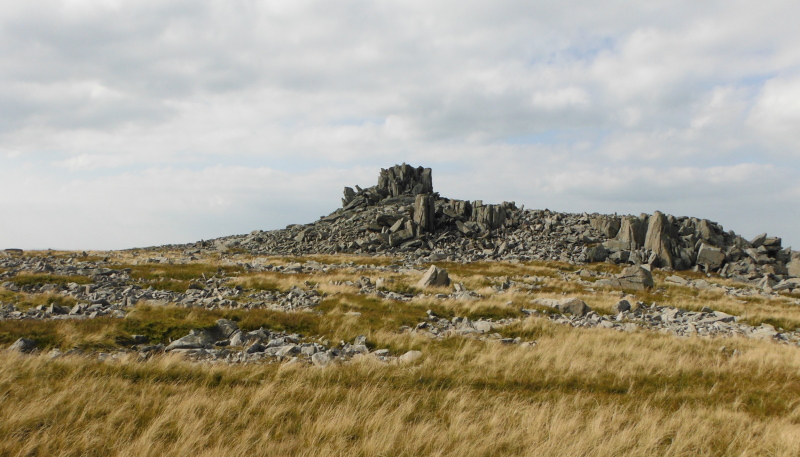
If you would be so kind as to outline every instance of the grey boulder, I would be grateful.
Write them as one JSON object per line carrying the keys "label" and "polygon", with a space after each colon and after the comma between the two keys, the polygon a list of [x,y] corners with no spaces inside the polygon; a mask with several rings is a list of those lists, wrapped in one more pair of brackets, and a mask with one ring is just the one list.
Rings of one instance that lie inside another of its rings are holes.
{"label": "grey boulder", "polygon": [[696,264],[705,265],[707,268],[715,270],[722,266],[722,265],[725,260],[725,252],[718,248],[704,243],[702,243],[698,252]]}
{"label": "grey boulder", "polygon": [[432,265],[426,272],[417,284],[417,287],[423,288],[431,286],[437,287],[450,285],[450,279],[446,270]]}
{"label": "grey boulder", "polygon": [[186,336],[172,342],[166,347],[165,351],[170,351],[176,349],[196,349],[205,348],[211,346],[217,341],[226,340],[239,329],[235,322],[225,319],[219,319],[214,326],[203,329],[194,329]]}
{"label": "grey boulder", "polygon": [[562,302],[559,307],[560,311],[565,314],[571,314],[580,317],[586,315],[593,310],[582,300],[578,298],[572,298]]}
{"label": "grey boulder", "polygon": [[621,300],[616,304],[612,307],[613,312],[617,314],[621,312],[626,312],[630,310],[631,310],[631,305],[629,301],[625,299]]}
{"label": "grey boulder", "polygon": [[8,349],[9,351],[23,353],[29,353],[33,352],[36,348],[36,344],[33,340],[25,338],[20,338],[11,345]]}
{"label": "grey boulder", "polygon": [[635,265],[624,269],[621,274],[611,279],[606,279],[600,280],[595,283],[600,286],[605,286],[629,290],[645,290],[654,286],[652,274],[649,270],[641,266]]}

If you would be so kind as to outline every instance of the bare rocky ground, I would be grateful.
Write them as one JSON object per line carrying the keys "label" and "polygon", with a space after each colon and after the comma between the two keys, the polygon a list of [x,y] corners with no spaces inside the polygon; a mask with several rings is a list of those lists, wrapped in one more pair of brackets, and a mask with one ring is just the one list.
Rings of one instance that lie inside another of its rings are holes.
{"label": "bare rocky ground", "polygon": [[[288,313],[320,313],[318,306],[330,293],[320,290],[320,285],[345,288],[353,293],[390,301],[501,301],[506,294],[512,298],[506,305],[519,311],[518,317],[470,319],[464,316],[443,317],[430,310],[424,322],[395,329],[435,338],[466,337],[534,347],[536,341],[504,336],[501,330],[525,319],[540,318],[575,327],[597,327],[624,331],[656,331],[683,337],[749,337],[798,346],[800,332],[766,323],[751,326],[746,317],[704,307],[693,310],[659,304],[653,297],[655,271],[663,278],[662,285],[723,295],[737,301],[779,299],[790,306],[800,305],[800,254],[782,246],[780,238],[763,235],[748,241],[708,220],[660,214],[633,216],[559,213],[547,210],[526,210],[511,203],[493,205],[442,198],[433,191],[431,170],[401,165],[382,171],[377,186],[344,190],[343,207],[316,222],[269,232],[262,231],[190,244],[104,253],[26,253],[10,248],[0,258],[0,321],[103,319],[122,319],[139,304],[162,305],[213,310],[269,310]],[[162,352],[182,353],[196,361],[218,363],[293,361],[321,365],[367,356],[389,363],[400,363],[420,356],[412,351],[401,355],[369,346],[363,335],[347,343],[267,329],[241,331],[233,320],[220,319],[215,326],[197,329],[175,341],[153,341],[136,334],[114,354],[137,351],[143,359]],[[552,260],[565,265],[583,265],[587,268],[559,272],[555,279],[589,297],[598,292],[619,291],[619,300],[608,313],[594,310],[579,297],[549,298],[541,296],[548,278],[527,275],[487,277],[493,285],[478,291],[450,281],[446,271],[430,267],[434,263],[504,265],[511,269]],[[288,287],[248,287],[240,278],[262,274],[303,278]],[[416,287],[393,288],[391,276],[424,277]],[[10,347],[24,352],[36,349],[36,341],[20,340]],[[375,257],[375,263],[348,261],[348,254]],[[635,298],[638,291],[650,295],[650,301]],[[100,357],[116,356],[103,351]]]}

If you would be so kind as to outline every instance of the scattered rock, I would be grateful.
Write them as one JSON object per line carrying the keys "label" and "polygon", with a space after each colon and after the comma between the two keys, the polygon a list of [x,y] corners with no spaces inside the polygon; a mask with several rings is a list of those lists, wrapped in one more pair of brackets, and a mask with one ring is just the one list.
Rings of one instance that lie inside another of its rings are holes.
{"label": "scattered rock", "polygon": [[423,276],[417,284],[417,287],[423,288],[428,287],[441,287],[450,285],[450,280],[447,272],[443,269],[432,265]]}
{"label": "scattered rock", "polygon": [[606,279],[598,280],[595,284],[603,286],[618,288],[625,290],[645,290],[654,286],[654,282],[651,271],[641,266],[635,265],[624,269],[621,274],[611,279]]}
{"label": "scattered rock", "polygon": [[559,309],[562,313],[566,314],[570,314],[581,317],[587,314],[593,310],[583,301],[577,298],[572,298],[565,301],[560,304]]}
{"label": "scattered rock", "polygon": [[419,351],[411,350],[400,356],[397,360],[401,363],[411,363],[421,358],[423,354]]}
{"label": "scattered rock", "polygon": [[36,348],[36,344],[33,340],[25,338],[20,338],[12,344],[8,349],[9,351],[23,353],[29,353],[33,352]]}
{"label": "scattered rock", "polygon": [[629,301],[623,299],[618,302],[618,303],[614,305],[612,309],[614,313],[621,313],[626,312],[631,310],[631,305]]}

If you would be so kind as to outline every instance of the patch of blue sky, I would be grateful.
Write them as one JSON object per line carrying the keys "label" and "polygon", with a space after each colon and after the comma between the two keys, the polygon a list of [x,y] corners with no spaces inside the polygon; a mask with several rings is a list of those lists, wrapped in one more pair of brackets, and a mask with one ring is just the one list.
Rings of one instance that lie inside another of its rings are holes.
{"label": "patch of blue sky", "polygon": [[759,88],[765,84],[768,81],[778,76],[778,72],[768,72],[764,73],[761,73],[749,75],[739,78],[735,81],[738,85],[753,88]]}
{"label": "patch of blue sky", "polygon": [[571,41],[568,46],[555,51],[533,57],[528,60],[528,66],[535,67],[555,64],[561,62],[590,62],[594,60],[602,53],[615,50],[617,43],[617,37],[608,36],[604,37],[581,34]]}

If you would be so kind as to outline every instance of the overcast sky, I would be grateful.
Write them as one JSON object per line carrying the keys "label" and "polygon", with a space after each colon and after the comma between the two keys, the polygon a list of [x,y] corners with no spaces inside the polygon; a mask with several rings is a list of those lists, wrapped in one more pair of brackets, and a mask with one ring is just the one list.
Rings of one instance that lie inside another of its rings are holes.
{"label": "overcast sky", "polygon": [[509,199],[532,209],[629,214],[662,212],[710,219],[748,238],[765,231],[800,250],[800,3],[791,1],[500,1],[373,1],[39,0],[0,2],[0,248],[112,249],[186,242],[310,222],[338,208],[343,185],[374,186],[380,169],[402,162],[433,168],[434,189],[446,197],[500,202]]}

